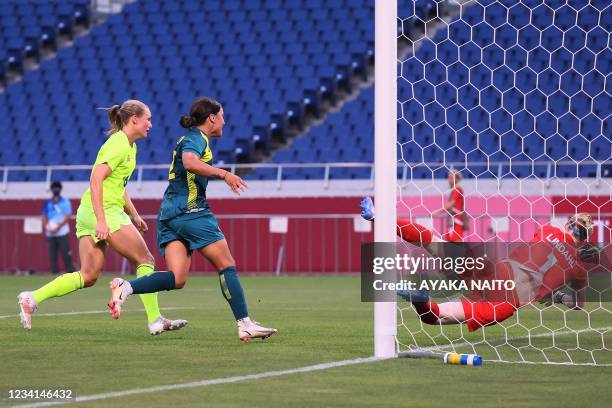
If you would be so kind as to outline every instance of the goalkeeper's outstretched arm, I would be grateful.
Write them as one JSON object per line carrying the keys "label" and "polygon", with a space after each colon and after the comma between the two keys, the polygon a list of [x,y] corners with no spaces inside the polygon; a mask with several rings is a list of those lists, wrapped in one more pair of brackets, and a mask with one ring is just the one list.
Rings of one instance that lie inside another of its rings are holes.
{"label": "goalkeeper's outstretched arm", "polygon": [[[397,227],[396,232],[399,237],[408,242],[426,245],[432,242],[445,242],[444,240],[437,236],[430,230],[423,226],[408,219],[398,218],[396,222]],[[360,203],[361,213],[361,217],[369,221],[374,221],[375,217],[375,208],[371,197],[364,197]]]}

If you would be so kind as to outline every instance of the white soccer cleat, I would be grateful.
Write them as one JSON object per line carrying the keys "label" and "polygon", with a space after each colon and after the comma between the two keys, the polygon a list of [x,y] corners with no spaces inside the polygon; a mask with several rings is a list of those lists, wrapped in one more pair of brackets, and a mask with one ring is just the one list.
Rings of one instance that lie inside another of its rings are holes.
{"label": "white soccer cleat", "polygon": [[111,293],[111,297],[108,304],[109,311],[114,319],[119,319],[121,312],[122,305],[126,301],[128,296],[125,292],[125,288],[128,283],[124,280],[120,278],[114,278],[110,283]]}
{"label": "white soccer cleat", "polygon": [[37,309],[37,304],[32,296],[32,292],[21,292],[18,296],[18,301],[20,308],[20,320],[22,325],[25,330],[31,330],[31,325],[32,315]]}
{"label": "white soccer cleat", "polygon": [[164,317],[160,316],[156,321],[148,325],[149,331],[151,335],[158,335],[166,331],[171,331],[178,330],[184,327],[188,324],[188,321],[180,319],[175,320],[171,320]]}
{"label": "white soccer cleat", "polygon": [[238,321],[238,333],[240,340],[247,343],[250,339],[257,338],[265,339],[272,336],[278,332],[278,330],[274,328],[268,328],[260,326],[258,322],[252,321]]}

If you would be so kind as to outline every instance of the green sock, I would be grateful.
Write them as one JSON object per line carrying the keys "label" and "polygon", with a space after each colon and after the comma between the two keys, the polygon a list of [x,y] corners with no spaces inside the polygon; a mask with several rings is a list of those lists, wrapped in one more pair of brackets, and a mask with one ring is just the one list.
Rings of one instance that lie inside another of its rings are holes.
{"label": "green sock", "polygon": [[[148,322],[151,323],[158,319],[161,315],[158,304],[158,293],[149,293],[147,294],[139,294],[140,298],[144,306],[147,316]],[[137,272],[137,278],[150,275],[154,272],[154,266],[150,264],[142,264],[137,267],[136,274]]]}
{"label": "green sock", "polygon": [[79,271],[75,272],[67,273],[61,275],[32,293],[33,298],[38,304],[52,297],[60,297],[84,287],[83,279]]}

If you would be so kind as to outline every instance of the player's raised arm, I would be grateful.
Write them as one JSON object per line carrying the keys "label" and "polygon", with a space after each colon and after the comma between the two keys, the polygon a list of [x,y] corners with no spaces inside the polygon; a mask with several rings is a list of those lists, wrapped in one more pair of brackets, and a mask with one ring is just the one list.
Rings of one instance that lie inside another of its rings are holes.
{"label": "player's raised arm", "polygon": [[[408,219],[397,218],[396,223],[396,233],[399,237],[408,242],[415,243],[427,244],[431,242],[444,242],[434,235],[432,231],[423,226]],[[371,197],[367,196],[360,201],[361,217],[368,221],[374,221],[375,217],[375,209],[373,201]]]}
{"label": "player's raised arm", "polygon": [[198,158],[196,154],[188,151],[189,152],[183,152],[182,157],[183,164],[186,170],[192,173],[211,178],[223,179],[233,192],[239,195],[241,192],[246,190],[247,186],[246,182],[238,176],[230,172],[213,166],[203,162]]}

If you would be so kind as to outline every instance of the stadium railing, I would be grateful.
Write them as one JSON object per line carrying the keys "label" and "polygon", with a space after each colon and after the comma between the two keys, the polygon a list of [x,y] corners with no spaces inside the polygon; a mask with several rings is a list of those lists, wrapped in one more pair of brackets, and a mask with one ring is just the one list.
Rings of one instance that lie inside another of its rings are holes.
{"label": "stadium railing", "polygon": [[[535,174],[536,168],[546,172],[542,176],[547,180],[558,175],[555,170],[562,167],[578,169],[590,165],[594,170],[593,174],[596,179],[612,176],[612,160],[603,161],[583,160],[578,164],[574,161],[561,161],[499,161],[477,162],[435,162],[421,163],[402,162],[398,163],[398,177],[403,183],[411,178],[410,169],[421,169],[428,170],[435,178],[446,177],[447,169],[473,169],[480,168],[489,172],[491,178],[503,179],[511,176],[511,172],[523,168],[526,175]],[[340,163],[249,163],[231,164],[219,163],[215,165],[228,169],[233,172],[260,169],[274,169],[276,174],[275,179],[278,188],[280,189],[284,180],[284,169],[324,169],[321,179],[327,186],[332,178],[331,174],[334,169],[364,168],[369,169],[369,179],[373,186],[374,174],[374,163],[360,162],[342,162]],[[45,173],[44,180],[49,184],[53,179],[53,172],[58,171],[87,171],[91,170],[91,165],[41,165],[37,166],[0,166],[0,171],[2,175],[1,190],[6,191],[10,173],[27,172],[41,172]],[[147,181],[146,170],[167,170],[169,164],[140,164],[136,168],[134,181],[139,189],[143,181]],[[467,178],[471,178],[468,170],[464,176]],[[439,169],[443,172],[438,174]]]}

